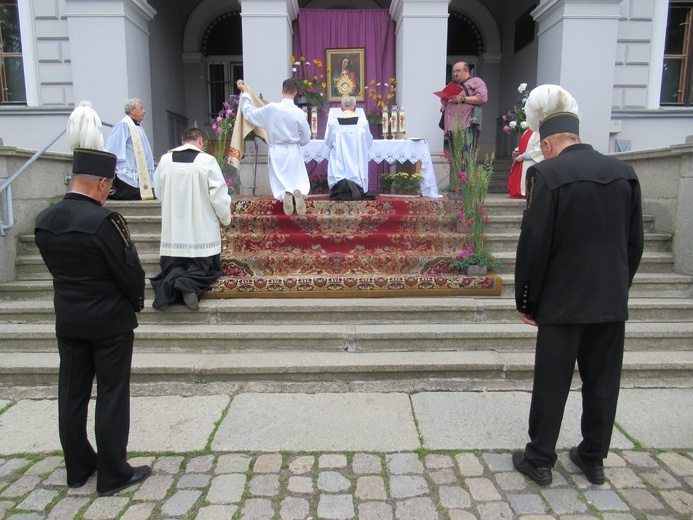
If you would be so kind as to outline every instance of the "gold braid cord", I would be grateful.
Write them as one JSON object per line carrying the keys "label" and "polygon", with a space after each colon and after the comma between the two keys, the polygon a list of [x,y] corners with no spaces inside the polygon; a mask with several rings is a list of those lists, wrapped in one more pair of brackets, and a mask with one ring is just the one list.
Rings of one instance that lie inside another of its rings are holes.
{"label": "gold braid cord", "polygon": [[118,232],[122,239],[126,248],[131,248],[132,243],[127,225],[123,217],[120,214],[114,213],[108,216],[109,222],[113,225]]}

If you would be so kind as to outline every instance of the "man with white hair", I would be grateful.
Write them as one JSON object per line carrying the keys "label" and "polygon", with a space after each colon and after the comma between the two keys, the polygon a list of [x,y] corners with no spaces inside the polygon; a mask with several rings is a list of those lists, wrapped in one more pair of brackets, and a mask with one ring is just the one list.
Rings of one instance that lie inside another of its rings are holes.
{"label": "man with white hair", "polygon": [[152,182],[154,167],[152,150],[141,123],[145,117],[146,111],[140,99],[133,98],[128,100],[124,106],[125,117],[114,126],[106,142],[106,150],[117,156],[116,175],[112,192],[108,198],[119,200],[146,200],[153,199]]}
{"label": "man with white hair", "polygon": [[369,127],[368,122],[365,118],[359,118],[355,112],[356,106],[356,99],[352,96],[344,96],[341,102],[342,113],[328,122],[325,139],[325,144],[330,150],[330,154],[328,166],[328,184],[331,190],[330,199],[335,200],[360,200],[364,198],[375,198],[371,195],[367,195],[368,187],[368,152],[373,140]]}
{"label": "man with white hair", "polygon": [[604,156],[580,141],[577,103],[567,91],[556,85],[542,85],[532,91],[525,106],[529,127],[540,133],[541,147],[545,160],[532,166],[527,173],[527,207],[524,213],[516,258],[515,279],[517,312],[523,322],[538,327],[533,390],[529,418],[529,444],[512,456],[514,467],[540,485],[550,485],[556,457],[555,450],[576,361],[582,382],[582,442],[569,450],[569,459],[583,471],[589,482],[599,484],[604,482],[603,460],[608,454],[616,411],[624,346],[625,321],[628,317],[628,292],[643,253],[643,231],[640,185],[633,168],[620,160]]}

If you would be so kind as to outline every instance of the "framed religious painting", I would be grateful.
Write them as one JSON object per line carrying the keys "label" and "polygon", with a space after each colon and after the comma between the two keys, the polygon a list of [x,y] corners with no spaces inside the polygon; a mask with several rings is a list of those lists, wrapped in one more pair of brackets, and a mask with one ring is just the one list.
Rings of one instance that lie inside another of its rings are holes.
{"label": "framed religious painting", "polygon": [[347,95],[354,96],[357,101],[365,101],[364,89],[365,71],[365,48],[340,48],[336,49],[326,49],[326,63],[329,70],[328,100],[331,102],[340,102],[342,98]]}

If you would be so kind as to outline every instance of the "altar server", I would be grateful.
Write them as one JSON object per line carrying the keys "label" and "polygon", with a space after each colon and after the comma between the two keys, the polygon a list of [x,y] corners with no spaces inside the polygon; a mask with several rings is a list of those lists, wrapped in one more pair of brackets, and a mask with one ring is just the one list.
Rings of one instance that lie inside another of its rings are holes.
{"label": "altar server", "polygon": [[204,152],[204,136],[201,130],[193,127],[186,130],[183,136],[182,145],[164,155],[158,165],[155,176],[156,190],[161,201],[162,229],[160,251],[160,266],[163,271],[151,279],[155,294],[153,307],[159,310],[166,310],[169,304],[181,298],[189,309],[199,310],[199,298],[222,274],[220,258],[221,248],[220,223],[226,227],[231,221],[231,200],[225,180],[216,159],[211,155]]}
{"label": "altar server", "polygon": [[639,264],[643,249],[643,230],[640,186],[633,168],[620,160],[602,155],[580,140],[577,104],[568,92],[556,85],[542,85],[531,91],[525,106],[529,127],[539,132],[544,161],[530,167],[527,174],[527,199],[517,251],[515,274],[517,312],[523,322],[538,327],[533,388],[529,419],[529,441],[524,450],[512,455],[513,466],[542,486],[552,483],[552,469],[557,458],[555,450],[576,361],[582,383],[581,443],[569,450],[569,459],[583,471],[588,481],[596,485],[605,482],[603,460],[608,454],[616,411],[624,346],[625,321],[628,317],[628,291]]}
{"label": "altar server", "polygon": [[359,118],[355,112],[356,102],[354,96],[346,96],[341,101],[342,113],[328,122],[325,140],[325,144],[330,150],[328,169],[328,184],[331,191],[330,198],[334,200],[361,200],[368,190],[368,152],[373,140],[369,127],[368,122],[365,118]]}
{"label": "altar server", "polygon": [[295,210],[298,215],[304,215],[306,211],[305,197],[311,188],[301,146],[310,143],[311,132],[305,114],[294,102],[298,89],[295,79],[291,78],[284,81],[282,87],[282,100],[278,103],[273,102],[261,107],[253,107],[247,86],[243,80],[237,80],[237,86],[242,93],[240,100],[240,109],[243,116],[251,123],[266,129],[269,139],[269,164],[270,186],[274,197],[282,202],[285,215],[292,215]]}

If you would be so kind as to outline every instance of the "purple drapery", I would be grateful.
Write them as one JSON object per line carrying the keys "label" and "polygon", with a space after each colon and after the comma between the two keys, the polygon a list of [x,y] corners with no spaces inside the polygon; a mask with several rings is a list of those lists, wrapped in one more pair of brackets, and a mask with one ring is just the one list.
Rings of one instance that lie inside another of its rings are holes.
{"label": "purple drapery", "polygon": [[[365,78],[360,79],[366,87],[373,79],[377,83],[384,83],[395,76],[395,25],[387,10],[339,10],[301,9],[294,24],[293,45],[293,55],[297,57],[304,56],[307,60],[319,59],[327,66],[325,50],[339,48],[365,48]],[[378,187],[378,169],[375,164],[369,167],[369,185]],[[318,123],[318,136],[323,138],[327,119],[326,111],[319,114]],[[365,101],[358,103],[367,113],[374,108],[375,102],[369,98],[367,91],[364,91]],[[326,168],[326,163],[320,163],[316,168],[316,172]],[[387,92],[387,88],[381,88],[384,96]],[[331,106],[339,106],[339,103],[332,103]],[[396,99],[391,102],[396,104]]]}

